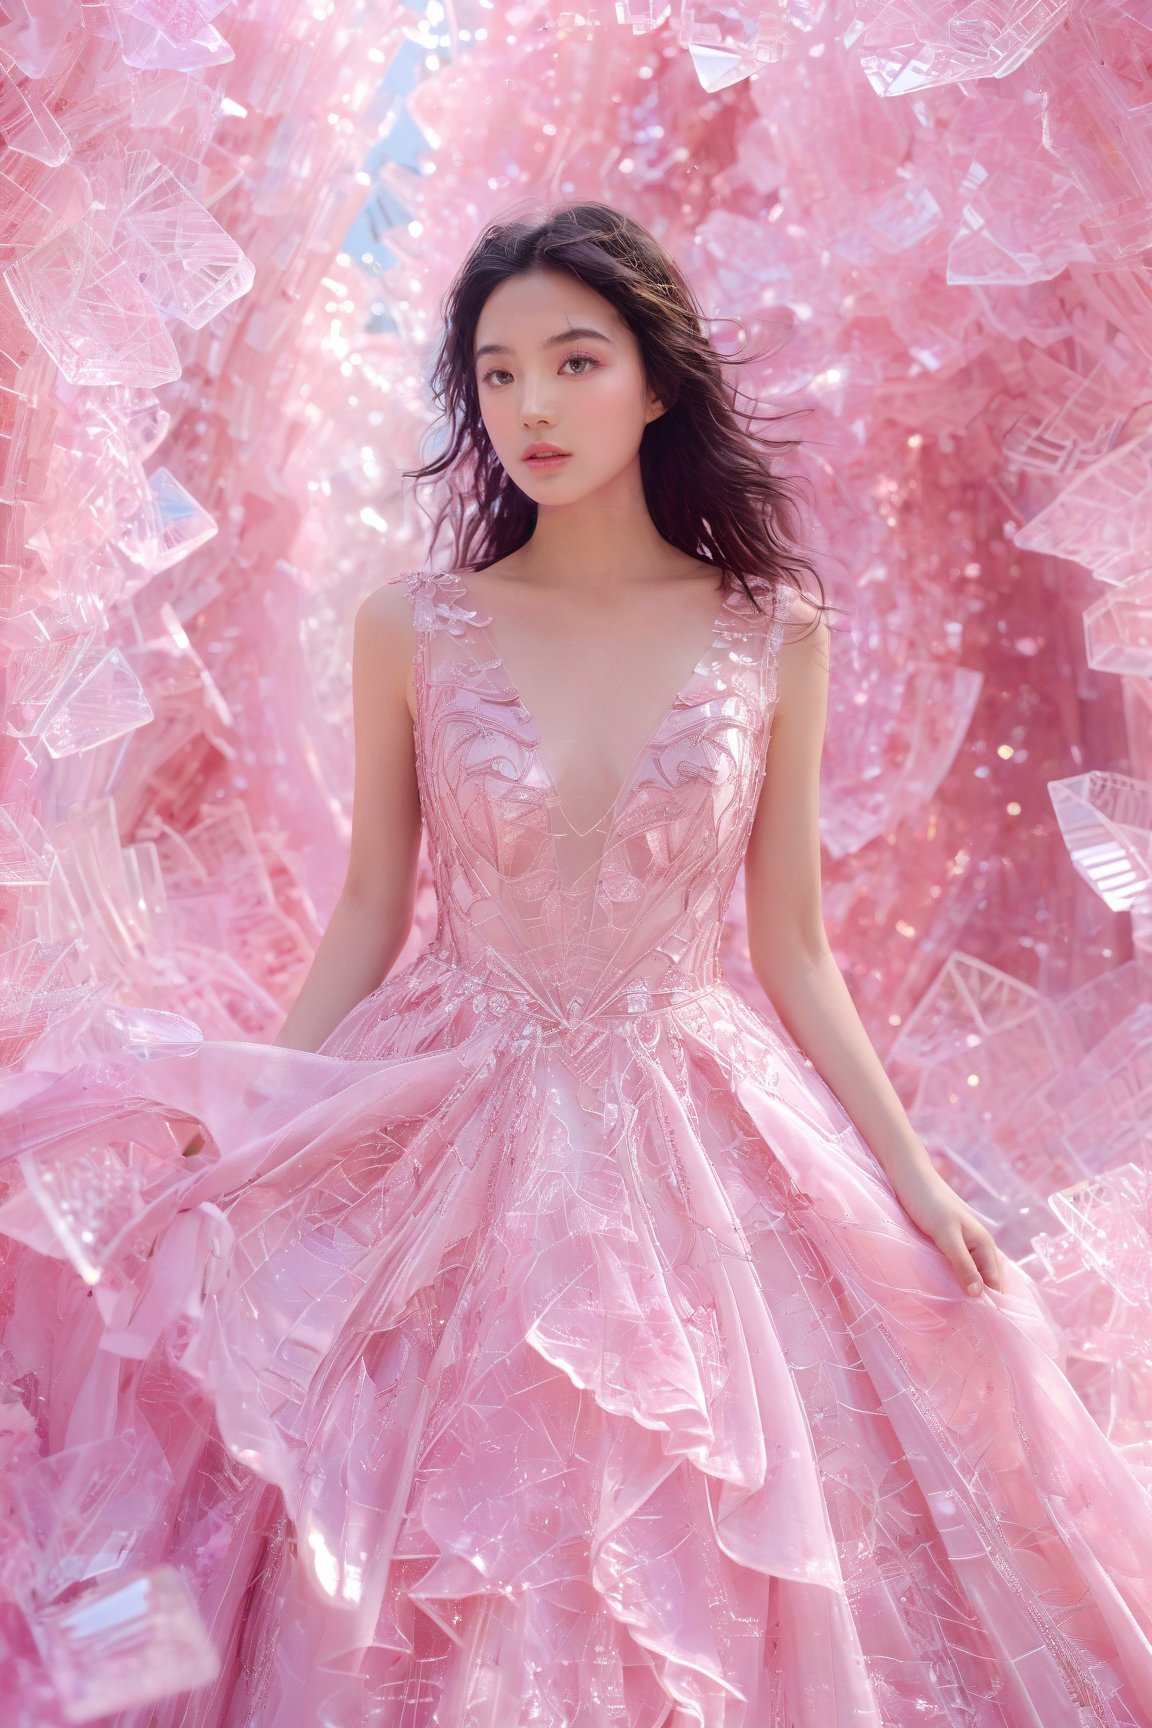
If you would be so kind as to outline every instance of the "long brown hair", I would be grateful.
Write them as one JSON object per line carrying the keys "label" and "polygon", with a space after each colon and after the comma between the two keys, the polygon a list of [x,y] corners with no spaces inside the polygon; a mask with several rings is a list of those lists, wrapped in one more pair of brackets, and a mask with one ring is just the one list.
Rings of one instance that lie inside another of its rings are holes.
{"label": "long brown hair", "polygon": [[646,505],[656,529],[671,545],[718,568],[724,589],[735,579],[758,606],[752,582],[801,587],[800,571],[815,581],[825,611],[824,586],[810,561],[798,551],[793,481],[772,474],[766,454],[796,447],[801,440],[764,438],[751,431],[752,422],[773,416],[749,414],[743,427],[722,368],[756,358],[721,355],[711,344],[700,304],[675,262],[644,226],[611,205],[592,201],[554,207],[540,222],[496,220],[485,228],[458,270],[442,303],[444,329],[429,383],[448,430],[440,455],[407,475],[423,481],[444,473],[448,492],[434,520],[433,543],[448,520],[453,536],[452,568],[482,569],[519,549],[533,535],[538,507],[507,474],[492,448],[481,415],[473,358],[475,329],[490,292],[510,277],[542,267],[567,271],[608,300],[638,339],[645,376],[666,410],[644,428],[639,454]]}

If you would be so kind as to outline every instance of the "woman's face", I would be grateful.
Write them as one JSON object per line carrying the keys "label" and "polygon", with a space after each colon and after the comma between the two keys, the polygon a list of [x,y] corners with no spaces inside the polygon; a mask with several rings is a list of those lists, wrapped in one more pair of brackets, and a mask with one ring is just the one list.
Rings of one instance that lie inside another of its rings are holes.
{"label": "woman's face", "polygon": [[[664,410],[644,381],[639,344],[609,301],[568,272],[537,268],[507,279],[491,292],[479,316],[474,343],[474,363],[480,410],[495,453],[515,485],[540,505],[569,504],[603,487],[637,464],[643,428]],[[525,458],[525,453],[533,443],[550,443],[569,453],[564,461],[541,468]]]}

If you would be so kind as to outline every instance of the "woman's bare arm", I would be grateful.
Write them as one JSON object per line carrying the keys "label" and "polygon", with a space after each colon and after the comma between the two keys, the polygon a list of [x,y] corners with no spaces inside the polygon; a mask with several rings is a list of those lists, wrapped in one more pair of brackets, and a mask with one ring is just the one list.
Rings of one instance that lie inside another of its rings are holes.
{"label": "woman's bare arm", "polygon": [[414,639],[409,603],[401,585],[385,585],[364,599],[355,617],[352,662],[353,723],[355,758],[351,841],[344,885],[300,991],[273,1043],[299,1049],[316,1050],[354,1005],[379,985],[394,963],[410,932],[414,908],[421,826],[409,692]]}
{"label": "woman's bare arm", "polygon": [[801,633],[790,631],[779,655],[779,695],[762,787],[745,861],[745,888],[751,965],[788,1031],[831,1088],[884,1169],[904,1207],[947,1254],[965,1288],[980,1278],[1000,1288],[998,1250],[985,1228],[935,1170],[869,1038],[828,943],[822,915],[819,826],[819,775],[828,703],[830,630],[823,619],[810,629],[816,611],[809,601],[796,599],[791,614]]}

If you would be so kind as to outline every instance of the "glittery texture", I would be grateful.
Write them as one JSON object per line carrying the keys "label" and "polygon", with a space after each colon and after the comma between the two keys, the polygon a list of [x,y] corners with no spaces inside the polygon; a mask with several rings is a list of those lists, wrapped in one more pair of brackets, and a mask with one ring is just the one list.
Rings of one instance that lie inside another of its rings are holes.
{"label": "glittery texture", "polygon": [[[548,0],[370,0],[10,4],[0,18],[0,403],[0,680],[0,1062],[46,1071],[117,1046],[125,1015],[185,1014],[210,1039],[270,1038],[299,986],[342,881],[351,799],[349,644],[357,602],[388,573],[424,558],[430,497],[406,490],[431,414],[425,385],[446,286],[482,223],[533,201],[602,196],[646,222],[689,274],[717,347],[750,362],[729,375],[765,410],[790,409],[814,508],[805,527],[838,614],[821,794],[825,923],[866,1027],[941,1168],[1041,1282],[1065,1329],[1071,1378],[1098,1421],[1152,1485],[1152,1315],[1127,1313],[1108,1266],[1051,1232],[1050,1195],[1147,1155],[1142,1125],[1151,1115],[1147,790],[1152,781],[1152,609],[1148,571],[1152,376],[1152,18],[1141,0],[847,0],[835,5],[636,0],[578,8]],[[750,966],[738,882],[719,946],[728,980],[770,1014]],[[422,857],[410,960],[436,921],[429,860]],[[1022,1005],[1014,1019],[984,1019],[993,997]]]}
{"label": "glittery texture", "polygon": [[[709,646],[638,754],[605,822],[574,851],[531,721],[459,576],[406,571],[417,626],[418,778],[441,914],[432,942],[349,1013],[317,1054],[220,1041],[180,1048],[174,1027],[137,1025],[139,1053],[25,1078],[3,1121],[23,1178],[0,1212],[22,1275],[7,1357],[38,1430],[13,1428],[8,1600],[35,1624],[63,1580],[92,1583],[108,1570],[107,1530],[138,1529],[132,1564],[180,1565],[220,1654],[222,1677],[124,1719],[127,1728],[680,1728],[1020,1728],[1150,1728],[1152,1688],[1152,1506],[1061,1373],[1059,1338],[1029,1276],[1009,1259],[1005,1292],[966,1298],[938,1248],[909,1222],[870,1150],[800,1051],[722,982],[716,948],[767,757],[790,594],[725,598]],[[76,1489],[105,1432],[154,1436],[87,1515]],[[1067,1206],[1066,1222],[1086,1236],[1123,1197],[1102,1188]],[[56,1502],[28,1485],[75,1447]],[[95,1643],[89,1669],[117,1655]]]}

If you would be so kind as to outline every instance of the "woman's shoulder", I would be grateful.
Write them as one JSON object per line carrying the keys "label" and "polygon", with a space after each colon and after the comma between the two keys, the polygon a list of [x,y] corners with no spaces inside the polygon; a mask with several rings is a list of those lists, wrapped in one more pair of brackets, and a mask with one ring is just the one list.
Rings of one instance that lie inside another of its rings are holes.
{"label": "woman's shoulder", "polygon": [[389,577],[366,595],[359,604],[356,615],[356,628],[372,640],[382,642],[402,635],[411,628],[414,592],[413,577],[421,573],[404,571]]}
{"label": "woman's shoulder", "polygon": [[827,612],[820,600],[809,591],[789,582],[776,594],[777,620],[772,626],[776,644],[777,688],[779,705],[785,709],[808,713],[814,717],[812,723],[822,729],[830,675],[830,650],[831,634]]}
{"label": "woman's shoulder", "polygon": [[826,611],[818,597],[789,581],[781,580],[774,585],[772,596],[773,615],[780,632],[782,646],[800,641],[823,646],[827,644],[830,634]]}

